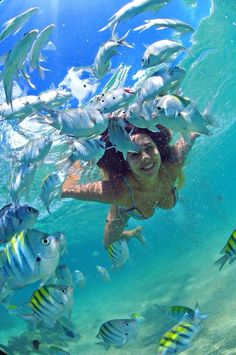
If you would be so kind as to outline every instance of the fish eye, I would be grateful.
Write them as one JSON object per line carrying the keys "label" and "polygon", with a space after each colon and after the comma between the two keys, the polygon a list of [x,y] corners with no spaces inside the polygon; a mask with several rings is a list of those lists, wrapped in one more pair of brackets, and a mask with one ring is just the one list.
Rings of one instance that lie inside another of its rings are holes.
{"label": "fish eye", "polygon": [[65,289],[61,289],[61,292],[64,293],[65,293]]}
{"label": "fish eye", "polygon": [[133,111],[129,111],[129,114],[133,114]]}
{"label": "fish eye", "polygon": [[113,101],[115,98],[116,97],[113,97]]}
{"label": "fish eye", "polygon": [[130,324],[126,322],[125,325],[128,326]]}
{"label": "fish eye", "polygon": [[31,213],[33,210],[31,207],[27,207],[27,212]]}
{"label": "fish eye", "polygon": [[157,108],[158,111],[162,110],[162,109],[159,105]]}
{"label": "fish eye", "polygon": [[144,62],[144,59],[142,59],[142,62]]}
{"label": "fish eye", "polygon": [[101,102],[104,102],[106,100],[101,100]]}
{"label": "fish eye", "polygon": [[103,93],[100,95],[103,97],[106,95]]}
{"label": "fish eye", "polygon": [[84,84],[83,87],[86,88],[86,84]]}
{"label": "fish eye", "polygon": [[46,246],[50,244],[50,240],[47,238],[42,238],[42,240],[41,241],[44,246]]}

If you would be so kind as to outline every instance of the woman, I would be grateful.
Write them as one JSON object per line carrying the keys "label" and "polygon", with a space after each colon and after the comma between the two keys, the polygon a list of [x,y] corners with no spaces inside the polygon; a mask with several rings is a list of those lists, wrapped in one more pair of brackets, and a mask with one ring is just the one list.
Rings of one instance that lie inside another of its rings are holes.
{"label": "woman", "polygon": [[77,184],[78,178],[78,173],[76,173],[76,163],[72,168],[62,187],[62,198],[66,197],[75,198],[81,200],[94,201],[113,205],[109,209],[105,227],[104,244],[106,249],[115,241],[123,237],[129,239],[136,236],[142,243],[141,227],[130,230],[124,231],[126,225],[130,217],[138,219],[149,219],[154,213],[156,208],[169,209],[175,205],[177,199],[175,183],[180,175],[187,154],[190,150],[197,135],[193,133],[190,137],[190,143],[186,144],[184,140],[180,139],[175,145],[170,146],[171,135],[169,130],[162,126],[158,125],[160,132],[155,133],[148,130],[134,127],[129,125],[127,129],[130,133],[131,140],[140,147],[139,153],[128,152],[126,161],[122,153],[115,150],[109,140],[107,136],[105,136],[106,143],[108,148],[105,152],[104,156],[99,160],[98,165],[103,171],[104,175],[104,180],[81,185]]}

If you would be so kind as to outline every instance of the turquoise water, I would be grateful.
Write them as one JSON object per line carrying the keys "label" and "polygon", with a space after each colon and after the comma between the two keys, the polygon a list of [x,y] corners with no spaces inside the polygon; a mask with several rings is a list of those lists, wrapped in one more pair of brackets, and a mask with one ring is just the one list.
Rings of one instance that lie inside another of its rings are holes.
{"label": "turquoise water", "polygon": [[[2,307],[0,321],[0,343],[10,346],[11,354],[33,354],[31,342],[36,338],[44,345],[51,344],[59,346],[73,354],[106,354],[102,347],[94,345],[99,327],[105,321],[116,318],[125,318],[133,312],[140,312],[147,321],[140,326],[139,335],[120,349],[111,348],[108,353],[130,355],[150,355],[155,353],[161,335],[175,323],[155,308],[154,304],[181,304],[193,307],[198,300],[202,312],[209,314],[191,348],[182,354],[226,355],[236,354],[235,327],[235,301],[234,264],[227,265],[220,273],[213,264],[220,256],[220,251],[234,228],[236,215],[235,168],[236,103],[233,95],[236,83],[235,44],[236,38],[235,1],[214,0],[210,3],[198,4],[197,8],[185,7],[181,1],[170,2],[162,15],[181,18],[197,27],[192,39],[193,45],[181,65],[189,71],[182,86],[183,94],[195,100],[202,111],[211,100],[211,112],[218,124],[212,136],[199,138],[188,157],[185,168],[186,183],[180,193],[181,198],[175,208],[169,211],[159,210],[154,217],[142,223],[130,219],[129,228],[143,225],[147,243],[145,247],[135,240],[129,242],[130,258],[121,270],[113,271],[106,252],[102,246],[103,227],[108,207],[100,204],[67,200],[60,201],[53,205],[52,214],[48,215],[37,198],[38,186],[42,178],[52,167],[54,160],[60,158],[60,147],[55,148],[49,160],[37,173],[35,185],[28,201],[40,209],[40,219],[36,225],[37,229],[51,232],[59,230],[66,234],[69,252],[63,256],[62,262],[67,264],[72,271],[76,269],[82,270],[86,278],[85,288],[75,288],[75,301],[72,317],[80,336],[74,339],[62,338],[53,330],[42,329],[35,332],[28,332],[26,323],[19,318],[12,316]],[[38,92],[49,87],[51,82],[59,85],[70,66],[91,64],[103,34],[93,34],[106,23],[108,18],[127,2],[120,1],[110,6],[108,2],[104,2],[103,12],[91,1],[75,6],[75,2],[70,1],[70,12],[66,4],[52,1],[53,16],[63,35],[60,39],[56,33],[53,40],[57,48],[56,52],[49,52],[47,66],[50,70],[45,82],[38,82]],[[145,34],[141,41],[132,32],[130,41],[138,42],[136,52],[127,59],[123,54],[122,61],[132,66],[132,73],[138,69],[142,43],[150,43],[153,39],[154,29],[152,34]],[[4,123],[1,129],[1,155],[10,157],[12,141],[21,138],[14,134],[9,125]],[[1,161],[0,183],[2,207],[7,202],[6,181],[11,167],[7,162]],[[95,265],[104,265],[111,274],[111,283],[105,284],[97,275]],[[4,9],[3,22],[23,10],[12,6],[6,1],[0,6]],[[15,293],[12,301],[26,301],[36,285],[32,285]],[[74,18],[81,19],[78,45],[72,22],[68,20],[72,11],[77,9]],[[132,21],[132,27],[141,24],[143,19],[156,17],[149,13],[140,15]],[[41,16],[42,23],[32,22],[36,27],[45,25],[54,20]],[[38,4],[45,15],[46,1]],[[35,6],[36,2],[30,1],[24,9]],[[124,31],[130,27],[127,23],[121,26]],[[114,58],[114,67],[122,58]],[[65,22],[65,33],[60,29]],[[90,14],[92,26],[88,26]],[[88,38],[88,49],[84,44]]]}

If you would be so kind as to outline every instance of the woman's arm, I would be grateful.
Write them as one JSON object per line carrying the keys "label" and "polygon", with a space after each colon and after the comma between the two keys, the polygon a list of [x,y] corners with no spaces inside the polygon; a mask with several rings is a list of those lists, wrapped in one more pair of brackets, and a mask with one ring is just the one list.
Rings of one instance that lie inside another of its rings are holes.
{"label": "woman's arm", "polygon": [[177,141],[173,147],[176,156],[176,160],[177,164],[183,166],[186,158],[192,147],[197,137],[199,137],[199,134],[197,133],[190,133],[189,137],[189,141],[188,143],[182,138],[181,138]]}
{"label": "woman's arm", "polygon": [[117,180],[112,181],[108,180],[104,181],[97,181],[92,183],[82,184],[78,184],[79,176],[79,172],[78,168],[75,163],[68,171],[68,175],[64,182],[62,186],[62,193],[61,198],[73,198],[81,200],[90,201],[100,202],[109,204],[113,204],[117,205],[121,203],[122,191],[123,191],[122,184]]}

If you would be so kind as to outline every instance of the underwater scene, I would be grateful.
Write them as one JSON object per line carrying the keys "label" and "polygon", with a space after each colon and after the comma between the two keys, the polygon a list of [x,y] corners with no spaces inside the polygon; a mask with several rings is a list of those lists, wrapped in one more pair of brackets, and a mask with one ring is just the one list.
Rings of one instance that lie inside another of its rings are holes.
{"label": "underwater scene", "polygon": [[29,0],[25,1],[1,0],[0,5],[0,267],[0,354],[15,355],[46,354],[51,355],[72,354],[150,355],[155,354],[236,355],[236,317],[234,272],[236,267],[236,192],[235,187],[236,137],[236,0]]}

